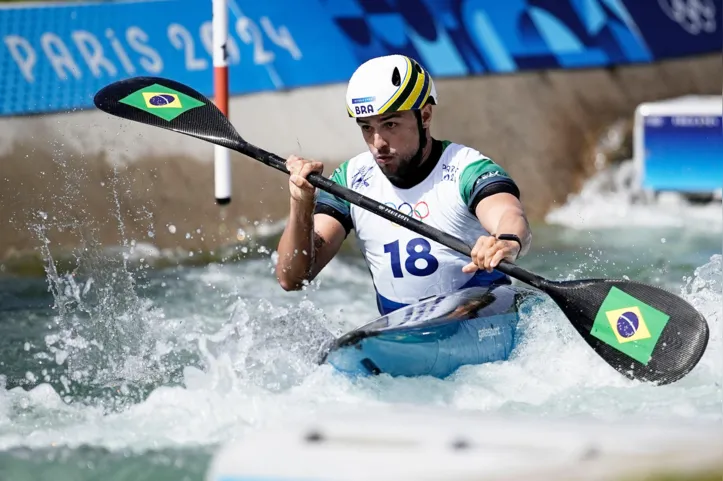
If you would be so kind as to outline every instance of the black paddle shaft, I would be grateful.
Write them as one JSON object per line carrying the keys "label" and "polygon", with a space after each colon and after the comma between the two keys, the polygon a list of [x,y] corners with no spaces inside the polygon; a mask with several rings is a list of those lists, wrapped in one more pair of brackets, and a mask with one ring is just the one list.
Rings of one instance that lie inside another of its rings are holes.
{"label": "black paddle shaft", "polygon": [[[577,281],[551,281],[536,275],[512,263],[502,260],[495,269],[540,289],[552,298],[581,336],[596,353],[618,372],[631,379],[668,384],[685,376],[700,361],[708,342],[709,330],[704,317],[685,301],[659,288],[625,280],[592,279]],[[593,335],[599,310],[609,295],[611,288],[617,288],[632,294],[639,300],[671,317],[647,363],[642,363],[623,353],[617,348]],[[314,186],[383,217],[467,256],[471,255],[471,248],[458,238],[440,231],[394,209],[344,187],[314,172],[306,178]],[[240,138],[232,142],[234,149],[289,175],[284,159],[246,142]]]}
{"label": "black paddle shaft", "polygon": [[[706,349],[710,329],[703,316],[689,303],[677,296],[660,288],[628,280],[590,279],[575,281],[551,281],[532,273],[504,259],[495,267],[499,271],[540,289],[552,298],[589,346],[608,364],[628,378],[667,384],[683,377],[698,363]],[[95,94],[94,103],[98,108],[113,115],[192,136],[237,151],[289,175],[284,159],[245,141],[221,112],[203,95],[191,88],[173,80],[156,77],[134,77],[108,85]],[[306,178],[314,186],[465,255],[471,257],[471,248],[461,240],[336,183],[314,172]],[[633,332],[625,326],[634,315]],[[169,97],[178,100],[178,104],[168,104]]]}
{"label": "black paddle shaft", "polygon": [[[172,80],[159,77],[135,77],[116,82],[105,87],[96,93],[94,102],[98,108],[114,115],[192,136],[240,152],[288,175],[284,159],[252,144],[243,139],[229,121],[209,99],[188,86]],[[306,177],[312,185],[452,249],[466,256],[471,257],[471,247],[458,238],[423,223],[390,207],[344,187],[317,173],[312,173]],[[190,108],[183,114],[169,120],[154,114],[157,110],[151,110],[141,104],[134,105],[126,100],[135,93],[150,88],[154,90],[171,88],[174,94],[184,95],[198,102],[199,106]],[[550,282],[512,263],[502,260],[495,269],[543,290]]]}
{"label": "black paddle shaft", "polygon": [[[661,289],[631,281],[599,280],[565,281],[551,281],[531,273],[515,264],[502,260],[496,269],[540,289],[549,295],[561,309],[581,336],[609,365],[628,378],[667,384],[683,377],[697,364],[704,352],[708,342],[709,330],[704,318],[691,305]],[[600,308],[605,302],[612,288],[616,288],[633,295],[640,301],[667,314],[671,320],[661,334],[660,339],[648,362],[642,364],[592,334]],[[471,248],[458,238],[440,231],[394,209],[337,184],[331,180],[313,172],[306,178],[312,185],[339,197],[431,239],[467,256],[471,255]],[[237,150],[285,173],[289,173],[284,160],[278,156],[239,139]]]}
{"label": "black paddle shaft", "polygon": [[[371,212],[376,214],[448,247],[466,256],[471,256],[471,247],[460,239],[421,222],[393,208],[369,198],[359,193],[343,187],[330,179],[316,173],[312,173],[306,177],[310,184]],[[267,165],[285,173],[289,174],[284,159],[263,149],[241,140],[235,149]],[[512,263],[502,260],[495,269],[536,287],[540,288],[547,283],[546,279],[536,275]]]}

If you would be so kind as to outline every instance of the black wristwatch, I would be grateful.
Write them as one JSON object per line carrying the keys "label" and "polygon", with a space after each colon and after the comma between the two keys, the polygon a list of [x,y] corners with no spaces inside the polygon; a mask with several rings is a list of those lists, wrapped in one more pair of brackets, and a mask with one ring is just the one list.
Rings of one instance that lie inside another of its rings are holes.
{"label": "black wristwatch", "polygon": [[517,235],[513,234],[500,234],[496,236],[495,237],[499,240],[510,240],[515,241],[519,244],[520,248],[515,258],[519,258],[519,255],[522,249],[522,244],[520,239]]}

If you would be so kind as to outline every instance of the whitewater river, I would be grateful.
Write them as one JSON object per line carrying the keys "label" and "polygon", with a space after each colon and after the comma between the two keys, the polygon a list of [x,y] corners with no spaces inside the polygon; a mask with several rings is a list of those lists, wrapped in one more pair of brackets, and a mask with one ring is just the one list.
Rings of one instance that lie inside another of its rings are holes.
{"label": "whitewater river", "polygon": [[674,203],[635,208],[623,197],[598,194],[580,198],[549,217],[547,225],[535,226],[534,250],[520,264],[549,278],[622,277],[660,285],[687,299],[705,315],[711,326],[711,340],[705,356],[691,374],[674,385],[655,387],[630,383],[595,356],[552,302],[522,321],[520,339],[510,362],[461,369],[449,379],[394,379],[384,376],[353,381],[315,363],[316,352],[326,339],[378,316],[367,270],[355,256],[335,260],[305,292],[284,293],[273,279],[273,252],[234,264],[152,270],[87,253],[87,276],[72,278],[53,275],[38,279],[0,277],[0,480],[201,480],[217,444],[290,417],[299,418],[333,405],[381,406],[410,404],[497,413],[606,419],[723,421],[721,325],[722,310],[721,205],[697,208]]}

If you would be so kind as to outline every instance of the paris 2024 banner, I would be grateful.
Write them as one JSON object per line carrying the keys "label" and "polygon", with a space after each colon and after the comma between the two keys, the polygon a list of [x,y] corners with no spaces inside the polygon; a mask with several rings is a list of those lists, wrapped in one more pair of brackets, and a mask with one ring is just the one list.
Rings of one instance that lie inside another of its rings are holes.
{"label": "paris 2024 banner", "polygon": [[[721,0],[264,0],[229,0],[229,36],[227,46],[231,95],[301,87],[346,81],[359,64],[370,57],[399,52],[416,58],[437,77],[508,74],[527,70],[593,68],[699,55],[721,51]],[[127,77],[144,75],[168,77],[187,84],[207,95],[212,95],[212,0],[151,0],[139,1],[74,2],[65,4],[16,4],[0,7],[0,115],[21,115],[91,108],[94,93],[106,84]]]}

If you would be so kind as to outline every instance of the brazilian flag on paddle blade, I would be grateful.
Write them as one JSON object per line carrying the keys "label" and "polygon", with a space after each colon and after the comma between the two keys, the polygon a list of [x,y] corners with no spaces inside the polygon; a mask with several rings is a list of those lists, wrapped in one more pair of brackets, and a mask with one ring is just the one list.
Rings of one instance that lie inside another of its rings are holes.
{"label": "brazilian flag on paddle blade", "polygon": [[576,329],[595,352],[620,373],[632,379],[667,384],[683,377],[697,364],[705,351],[709,335],[708,325],[702,315],[691,305],[684,300],[660,288],[628,280],[587,279],[583,280],[546,282],[544,289],[558,304]]}
{"label": "brazilian flag on paddle blade", "polygon": [[664,329],[670,318],[668,315],[656,309],[613,286],[603,302],[595,318],[591,334],[593,336],[641,363],[647,365]]}
{"label": "brazilian flag on paddle blade", "polygon": [[197,107],[203,106],[204,103],[174,89],[155,83],[135,91],[118,101],[157,116],[167,121],[171,121],[183,113]]}

